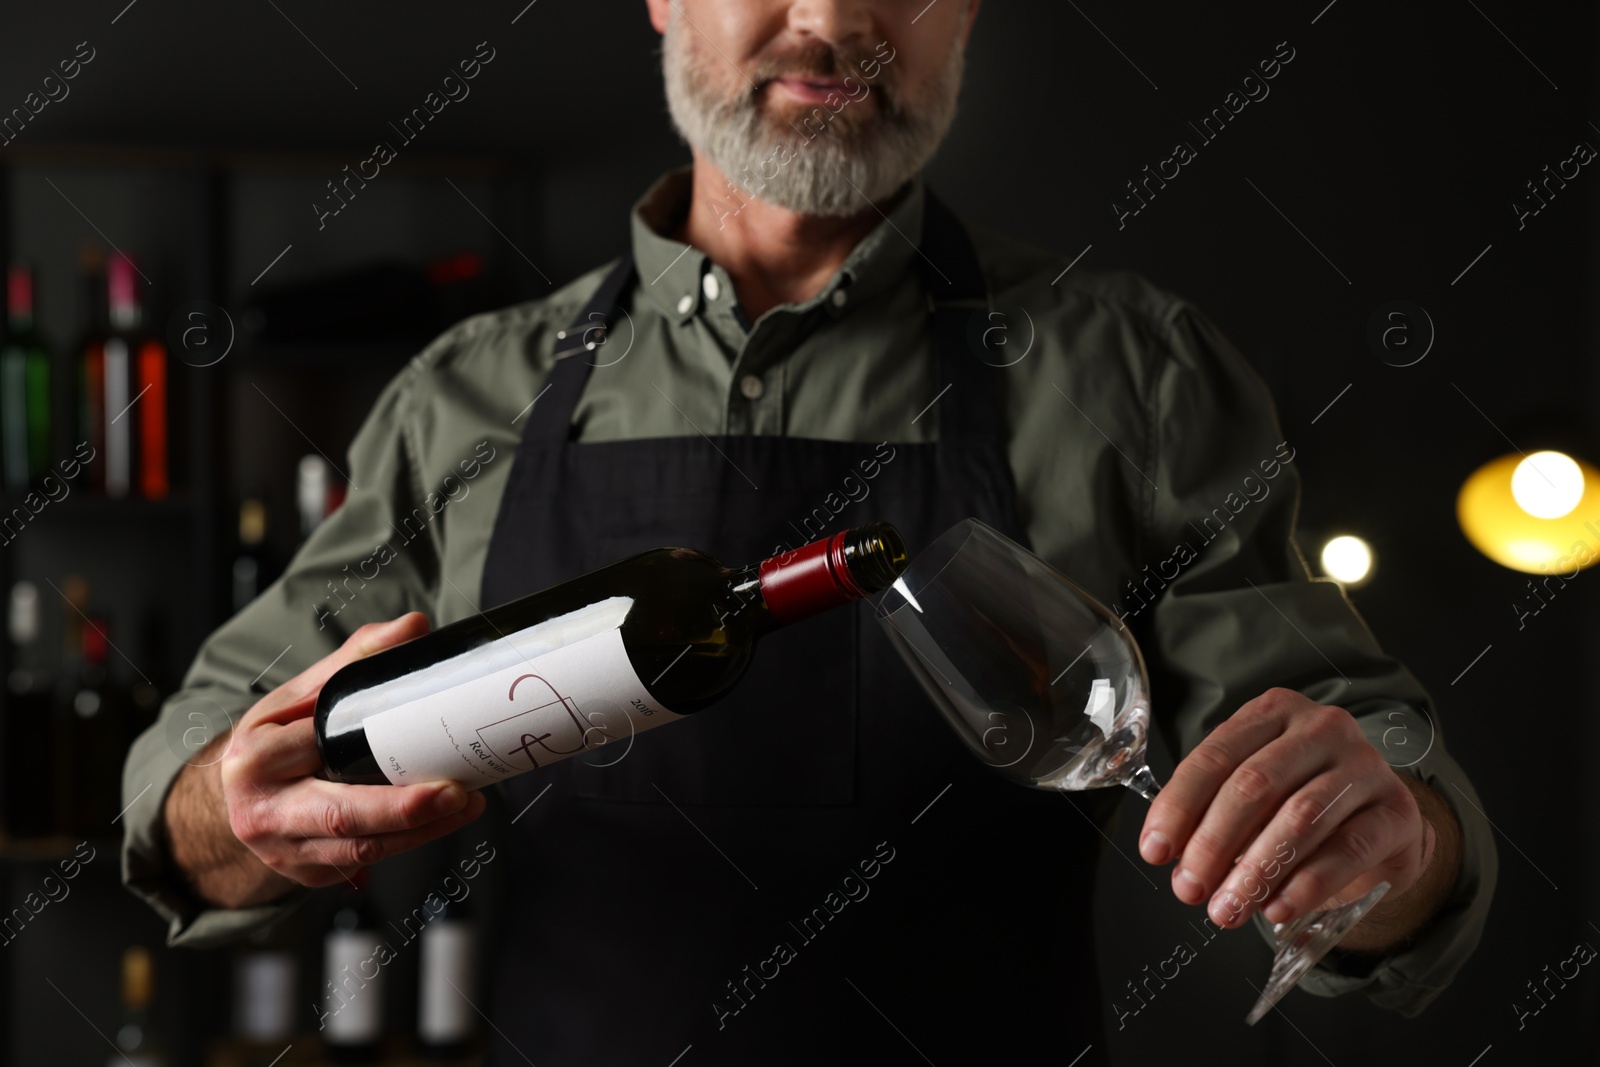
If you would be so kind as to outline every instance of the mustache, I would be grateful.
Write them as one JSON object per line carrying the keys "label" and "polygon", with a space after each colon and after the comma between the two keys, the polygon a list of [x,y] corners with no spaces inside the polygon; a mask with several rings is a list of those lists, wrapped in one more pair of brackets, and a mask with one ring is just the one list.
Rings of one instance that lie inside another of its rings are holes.
{"label": "mustache", "polygon": [[[786,78],[800,79],[839,80],[849,77],[861,80],[863,67],[874,58],[874,53],[865,49],[839,48],[815,39],[810,43],[791,50],[762,58],[750,73],[750,79],[758,91],[771,81]],[[889,70],[885,67],[880,72],[880,77],[875,83],[874,88],[884,88],[883,83],[888,81]]]}

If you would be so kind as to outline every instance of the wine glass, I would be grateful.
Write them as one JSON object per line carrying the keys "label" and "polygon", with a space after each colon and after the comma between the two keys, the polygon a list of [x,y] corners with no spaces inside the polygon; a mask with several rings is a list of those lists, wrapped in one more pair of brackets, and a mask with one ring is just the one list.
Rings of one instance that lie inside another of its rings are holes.
{"label": "wine glass", "polygon": [[[893,644],[950,725],[975,756],[1011,780],[1040,789],[1083,790],[1121,784],[1152,800],[1161,787],[1145,762],[1151,712],[1149,684],[1141,652],[1128,628],[1099,602],[1035,555],[977,519],[967,519],[950,529],[916,557],[892,587],[873,599],[879,619]],[[1274,926],[1277,948],[1268,984],[1245,1021],[1253,1025],[1363,917],[1390,886],[1385,881],[1358,900]]]}

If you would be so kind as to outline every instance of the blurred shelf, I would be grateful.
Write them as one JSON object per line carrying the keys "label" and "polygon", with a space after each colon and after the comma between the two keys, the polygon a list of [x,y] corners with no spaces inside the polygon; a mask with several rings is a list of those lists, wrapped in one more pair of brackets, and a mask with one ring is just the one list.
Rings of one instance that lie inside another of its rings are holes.
{"label": "blurred shelf", "polygon": [[[78,568],[94,582],[95,606],[116,622],[115,634],[139,633],[127,650],[152,677],[178,678],[207,634],[231,615],[238,496],[262,499],[270,509],[269,558],[286,559],[294,543],[296,462],[313,447],[335,455],[381,387],[449,326],[475,311],[503,306],[532,279],[515,249],[536,247],[542,189],[536,155],[404,152],[383,167],[384,179],[340,232],[344,242],[304,249],[266,274],[312,215],[302,209],[301,192],[355,163],[345,149],[265,151],[174,139],[171,143],[21,141],[0,157],[0,264],[28,258],[41,270],[40,327],[60,345],[76,345],[83,327],[79,255],[85,217],[143,258],[162,296],[147,307],[150,330],[165,333],[171,355],[167,417],[174,492],[162,500],[92,495],[85,485],[33,512],[18,494],[0,494],[0,521],[21,506],[27,520],[0,559],[0,592],[22,576],[38,583],[55,619],[71,613],[44,581]],[[112,977],[134,924],[157,940],[156,915],[119,885],[121,819],[90,836],[95,874],[79,880],[71,915],[52,913],[52,929],[11,950],[0,977],[0,1063],[104,1062],[105,1049],[82,1056],[59,1051],[65,1028],[83,1022],[48,986],[38,994],[37,959],[68,960],[98,980],[99,1004],[83,1003],[83,1018],[116,1020]],[[183,1022],[164,1029],[176,1063],[201,1064],[226,1027],[232,966],[228,954],[162,950],[156,1016]],[[0,885],[20,898],[77,855],[83,837],[8,838],[0,833]],[[206,306],[229,309],[234,347],[217,363],[188,362],[170,335],[174,315]],[[400,284],[401,298],[385,305],[373,264],[405,265],[428,282],[426,305]],[[52,399],[53,459],[72,453],[77,412],[70,385]],[[476,1065],[478,1054],[449,1062],[418,1058],[402,1012],[381,1063]],[[316,1034],[298,1035],[277,1066],[328,1062]],[[470,252],[481,261],[481,274],[430,273],[430,268]],[[75,382],[76,348],[57,349],[58,382]],[[307,318],[284,314],[285,303],[320,312]],[[0,680],[12,666],[5,642],[0,642]]]}
{"label": "blurred shelf", "polygon": [[[192,516],[196,501],[189,494],[175,494],[156,500],[134,497],[117,498],[92,494],[82,489],[73,489],[69,495],[59,500],[51,500],[40,491],[40,495],[49,502],[36,513],[31,513],[30,525],[38,521],[63,520],[120,520],[153,518],[186,520]],[[14,508],[27,509],[18,498],[0,498],[0,520],[10,515]]]}
{"label": "blurred shelf", "polygon": [[[106,143],[37,142],[7,147],[5,161],[16,166],[76,166],[113,169],[193,170],[211,168],[230,173],[289,172],[338,172],[351,158],[336,151],[233,151],[194,147]],[[384,165],[383,172],[432,177],[504,177],[516,168],[518,161],[515,156],[416,152],[411,150]]]}
{"label": "blurred shelf", "polygon": [[302,370],[334,370],[355,366],[365,369],[399,368],[433,340],[432,336],[416,338],[342,343],[325,341],[311,342],[269,342],[243,343],[221,363],[236,368]]}
{"label": "blurred shelf", "polygon": [[[391,1039],[385,1043],[377,1059],[369,1061],[391,1067],[478,1067],[482,1062],[483,1053],[473,1052],[454,1057],[431,1057],[411,1050],[409,1041]],[[287,1045],[273,1067],[322,1067],[339,1062],[331,1057],[327,1044],[315,1034],[303,1033],[283,1042]],[[260,1054],[232,1040],[214,1044],[207,1067],[241,1067],[260,1062]]]}
{"label": "blurred shelf", "polygon": [[[0,861],[21,863],[36,862],[50,863],[74,857],[79,846],[85,842],[93,849],[92,860],[100,860],[108,855],[114,858],[120,855],[121,840],[117,838],[97,837],[74,837],[59,835],[34,838],[12,839],[0,835]],[[120,875],[120,860],[114,863],[101,865]]]}

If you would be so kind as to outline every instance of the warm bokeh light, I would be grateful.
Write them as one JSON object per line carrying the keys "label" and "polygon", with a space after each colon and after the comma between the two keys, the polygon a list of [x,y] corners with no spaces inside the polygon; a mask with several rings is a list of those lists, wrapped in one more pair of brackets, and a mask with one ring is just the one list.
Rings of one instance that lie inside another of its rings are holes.
{"label": "warm bokeh light", "polygon": [[1572,512],[1584,495],[1585,480],[1581,467],[1568,455],[1555,451],[1540,451],[1527,456],[1516,466],[1511,479],[1511,492],[1516,503],[1532,516],[1543,519],[1558,519]]}
{"label": "warm bokeh light", "polygon": [[1323,570],[1329,576],[1346,585],[1352,585],[1364,581],[1371,572],[1373,560],[1371,548],[1365,540],[1352,535],[1341,535],[1330,539],[1323,547],[1320,558]]}
{"label": "warm bokeh light", "polygon": [[[1556,452],[1539,452],[1525,458],[1515,453],[1494,459],[1471,474],[1461,488],[1457,501],[1458,522],[1469,541],[1489,558],[1513,570],[1535,574],[1573,574],[1600,561],[1600,471],[1585,461]],[[1544,457],[1556,457],[1572,465],[1568,467]],[[1537,509],[1553,513],[1553,517],[1540,517]],[[1576,486],[1577,499],[1567,501]]]}

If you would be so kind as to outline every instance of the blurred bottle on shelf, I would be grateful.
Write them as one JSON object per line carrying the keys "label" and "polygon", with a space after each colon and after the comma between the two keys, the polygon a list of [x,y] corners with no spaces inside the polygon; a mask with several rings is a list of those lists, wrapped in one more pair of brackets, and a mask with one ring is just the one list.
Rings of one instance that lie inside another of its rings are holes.
{"label": "blurred bottle on shelf", "polygon": [[134,395],[134,353],[138,340],[135,332],[139,325],[139,308],[136,295],[136,278],[131,261],[124,255],[112,255],[107,264],[107,280],[109,332],[100,348],[101,409],[99,413],[105,445],[103,456],[103,490],[111,497],[126,497],[132,488],[135,444],[134,420],[126,417]]}
{"label": "blurred bottle on shelf", "polygon": [[101,347],[105,428],[104,487],[108,496],[126,497],[136,489],[145,498],[160,499],[168,493],[166,350],[160,341],[145,335],[137,266],[128,256],[119,253],[110,258],[106,269],[110,333]]}
{"label": "blurred bottle on shelf", "polygon": [[89,587],[85,578],[77,574],[69,574],[62,579],[60,586],[62,597],[65,603],[62,613],[62,623],[60,655],[61,674],[64,678],[76,670],[82,654],[82,630],[89,605]]}
{"label": "blurred bottle on shelf", "polygon": [[35,276],[31,266],[13,264],[7,272],[5,341],[0,350],[0,454],[3,458],[5,491],[18,499],[40,483],[50,463],[51,433],[51,357],[38,332],[35,311]]}
{"label": "blurred bottle on shelf", "polygon": [[163,665],[167,663],[167,617],[159,605],[146,605],[139,628],[141,638],[137,652],[140,672],[128,686],[128,719],[120,726],[122,742],[128,744],[158,717],[161,704],[170,689],[165,687],[166,680],[161,673]]}
{"label": "blurred bottle on shelf", "polygon": [[136,397],[140,397],[138,408],[138,490],[145,499],[158,500],[168,497],[170,490],[169,421],[170,398],[168,374],[168,352],[161,340],[148,335],[140,343],[137,356]]}
{"label": "blurred bottle on shelf", "polygon": [[98,245],[84,245],[80,260],[84,306],[82,310],[84,333],[77,344],[76,387],[76,411],[78,440],[91,446],[96,459],[85,466],[79,476],[79,482],[94,492],[104,491],[105,461],[104,345],[107,331],[107,284],[104,252]]}
{"label": "blurred bottle on shelf", "polygon": [[234,957],[233,1014],[230,1039],[216,1044],[207,1060],[208,1067],[285,1067],[306,1060],[304,1056],[287,1055],[295,1042],[297,1014],[295,1008],[297,960],[281,936],[264,930],[253,935]]}
{"label": "blurred bottle on shelf", "polygon": [[297,488],[296,497],[301,521],[300,540],[303,544],[321,523],[342,503],[345,495],[345,487],[330,464],[320,455],[311,454],[301,457],[297,469]]}
{"label": "blurred bottle on shelf", "polygon": [[79,631],[82,640],[77,675],[71,684],[66,719],[68,724],[65,751],[70,800],[68,809],[71,832],[80,836],[108,836],[116,831],[112,822],[120,809],[122,765],[128,739],[126,732],[129,705],[114,684],[108,668],[110,642],[104,617],[89,613]]}
{"label": "blurred bottle on shelf", "polygon": [[[420,1051],[429,1059],[442,1060],[462,1059],[471,1053],[477,1034],[476,993],[476,926],[474,910],[464,894],[457,900],[445,894],[443,908],[423,927],[419,939],[417,1039]],[[447,868],[447,878],[461,885],[465,884]]]}
{"label": "blurred bottle on shelf", "polygon": [[383,938],[366,892],[367,869],[352,873],[324,936],[323,1002],[320,1031],[332,1060],[341,1063],[377,1061],[383,1051],[385,980]]}
{"label": "blurred bottle on shelf", "polygon": [[123,1016],[115,1038],[115,1053],[106,1060],[109,1067],[166,1067],[170,1062],[152,1028],[150,1008],[154,992],[153,960],[149,950],[141,946],[131,946],[123,953],[121,993]]}
{"label": "blurred bottle on shelf", "polygon": [[42,837],[57,832],[57,767],[53,687],[45,671],[39,646],[41,624],[39,591],[32,582],[18,581],[11,589],[7,615],[12,664],[0,707],[0,830],[9,840]]}
{"label": "blurred bottle on shelf", "polygon": [[69,574],[60,581],[62,600],[60,639],[55,677],[56,688],[52,701],[52,768],[55,790],[52,806],[57,813],[54,819],[57,832],[70,833],[75,825],[77,800],[74,790],[79,774],[71,748],[77,727],[72,705],[77,683],[83,672],[83,653],[85,617],[90,608],[88,583],[81,575]]}
{"label": "blurred bottle on shelf", "polygon": [[238,528],[238,548],[231,570],[232,610],[236,614],[251,602],[272,578],[266,556],[267,512],[264,502],[257,498],[246,498],[240,505]]}

